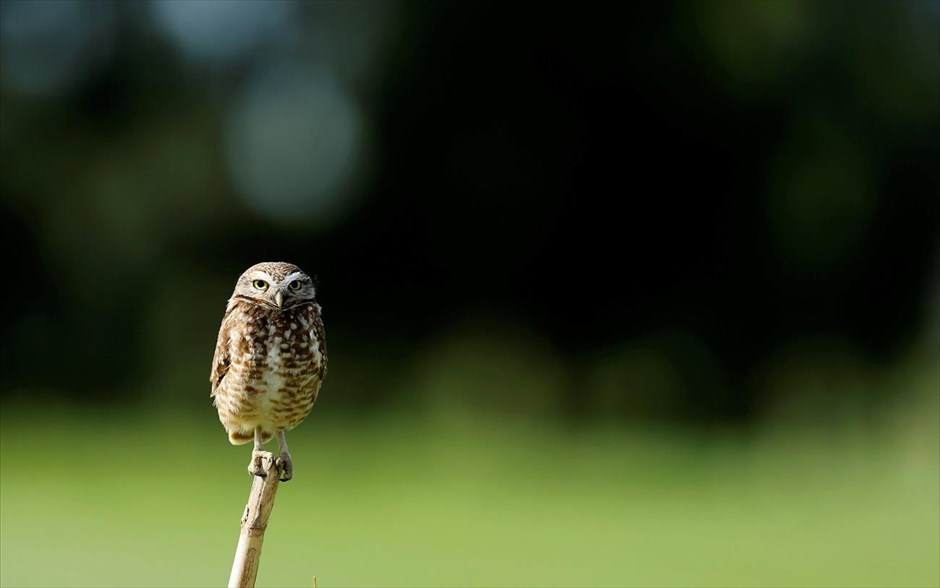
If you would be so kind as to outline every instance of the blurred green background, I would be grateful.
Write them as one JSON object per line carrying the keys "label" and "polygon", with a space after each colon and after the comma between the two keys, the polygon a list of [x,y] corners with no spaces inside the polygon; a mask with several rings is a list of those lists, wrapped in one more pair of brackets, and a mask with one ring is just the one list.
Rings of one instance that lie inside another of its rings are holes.
{"label": "blurred green background", "polygon": [[296,478],[281,488],[265,541],[258,586],[367,586],[939,586],[940,569],[940,2],[665,2],[549,6],[434,2],[0,1],[0,240],[7,255],[0,342],[0,583],[4,586],[212,586],[228,577],[248,488],[248,448],[229,446],[209,399],[209,366],[224,305],[241,270],[261,260],[289,260],[316,276],[328,334],[331,368],[312,417],[290,435]]}

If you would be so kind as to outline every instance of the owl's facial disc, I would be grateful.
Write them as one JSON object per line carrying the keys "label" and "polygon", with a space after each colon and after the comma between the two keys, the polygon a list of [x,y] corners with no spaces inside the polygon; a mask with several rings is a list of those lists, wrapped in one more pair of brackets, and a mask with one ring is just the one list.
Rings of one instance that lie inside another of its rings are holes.
{"label": "owl's facial disc", "polygon": [[311,278],[301,271],[294,271],[286,275],[282,273],[250,268],[240,278],[236,286],[235,294],[281,312],[314,301],[315,297],[315,289]]}

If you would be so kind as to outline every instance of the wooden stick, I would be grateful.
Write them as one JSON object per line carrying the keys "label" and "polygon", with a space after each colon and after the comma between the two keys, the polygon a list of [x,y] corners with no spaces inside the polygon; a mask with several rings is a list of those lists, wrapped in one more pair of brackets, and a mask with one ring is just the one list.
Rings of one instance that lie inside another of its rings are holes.
{"label": "wooden stick", "polygon": [[241,530],[228,586],[230,588],[254,588],[266,526],[273,507],[279,483],[279,476],[274,455],[269,452],[262,452],[262,465],[267,477],[254,476],[250,494],[241,522]]}

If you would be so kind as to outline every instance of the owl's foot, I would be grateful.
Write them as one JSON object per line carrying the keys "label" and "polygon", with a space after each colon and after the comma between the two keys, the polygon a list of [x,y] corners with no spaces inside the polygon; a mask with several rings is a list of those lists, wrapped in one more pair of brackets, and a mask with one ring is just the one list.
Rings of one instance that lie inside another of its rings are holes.
{"label": "owl's foot", "polygon": [[254,450],[248,468],[249,475],[266,478],[268,468],[266,466],[265,461],[272,459],[271,453],[261,450]]}
{"label": "owl's foot", "polygon": [[276,465],[280,481],[285,482],[292,479],[293,466],[290,454],[286,453],[282,453],[276,461]]}

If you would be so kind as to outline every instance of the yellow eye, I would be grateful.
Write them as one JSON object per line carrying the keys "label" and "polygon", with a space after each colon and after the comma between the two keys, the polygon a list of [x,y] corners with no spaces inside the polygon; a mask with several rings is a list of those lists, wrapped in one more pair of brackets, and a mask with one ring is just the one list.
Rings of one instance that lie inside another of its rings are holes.
{"label": "yellow eye", "polygon": [[263,291],[267,289],[268,283],[260,279],[256,279],[252,281],[253,287],[258,290]]}
{"label": "yellow eye", "polygon": [[300,290],[301,286],[301,281],[299,280],[295,280],[289,284],[288,288],[293,291],[297,291]]}

